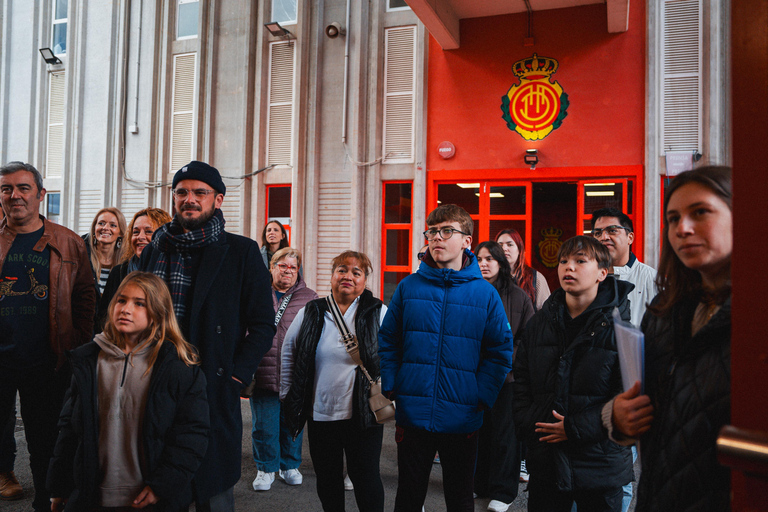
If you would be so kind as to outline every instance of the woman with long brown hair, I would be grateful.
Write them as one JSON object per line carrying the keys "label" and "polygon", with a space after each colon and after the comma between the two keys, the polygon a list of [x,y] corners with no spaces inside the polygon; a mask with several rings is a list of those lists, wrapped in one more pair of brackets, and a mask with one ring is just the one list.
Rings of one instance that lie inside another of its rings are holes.
{"label": "woman with long brown hair", "polygon": [[186,507],[192,500],[191,480],[201,462],[208,443],[209,417],[205,380],[196,351],[182,336],[167,286],[159,277],[149,273],[133,272],[126,277],[109,306],[109,319],[102,334],[97,334],[94,341],[70,352],[73,380],[59,420],[60,431],[47,478],[52,496],[52,510],[86,511],[151,507],[153,511],[174,511]]}
{"label": "woman with long brown hair", "polygon": [[530,298],[536,311],[540,309],[551,293],[545,277],[539,272],[526,264],[525,259],[525,244],[519,232],[512,228],[508,228],[499,232],[496,237],[496,241],[502,248],[512,269],[512,274],[515,279],[516,284],[526,292]]}
{"label": "woman with long brown hair", "polygon": [[720,511],[729,509],[730,471],[718,463],[716,449],[717,432],[730,421],[731,259],[733,241],[732,230],[732,189],[730,168],[710,166],[682,173],[673,180],[666,193],[664,208],[663,246],[657,281],[659,292],[644,316],[642,327],[645,337],[645,377],[643,395],[640,382],[607,404],[603,411],[603,422],[617,441],[630,445],[639,438],[642,469],[638,490],[637,510]]}

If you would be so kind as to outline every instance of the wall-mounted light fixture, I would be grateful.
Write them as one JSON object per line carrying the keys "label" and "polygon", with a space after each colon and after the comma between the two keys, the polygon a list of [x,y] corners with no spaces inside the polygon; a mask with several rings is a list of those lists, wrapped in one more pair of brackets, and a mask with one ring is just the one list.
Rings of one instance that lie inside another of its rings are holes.
{"label": "wall-mounted light fixture", "polygon": [[275,37],[282,37],[291,35],[291,33],[280,25],[279,22],[271,22],[264,25],[267,30]]}
{"label": "wall-mounted light fixture", "polygon": [[44,60],[48,64],[60,64],[63,62],[59,58],[55,56],[55,55],[51,49],[47,47],[43,48],[40,48],[39,51],[42,56]]}
{"label": "wall-mounted light fixture", "polygon": [[337,22],[333,22],[326,26],[325,31],[326,36],[332,39],[334,39],[341,35],[341,36],[345,36],[346,32],[344,28]]}
{"label": "wall-mounted light fixture", "polygon": [[538,154],[538,149],[527,149],[524,158],[524,162],[526,165],[530,165],[530,170],[534,170],[539,161]]}

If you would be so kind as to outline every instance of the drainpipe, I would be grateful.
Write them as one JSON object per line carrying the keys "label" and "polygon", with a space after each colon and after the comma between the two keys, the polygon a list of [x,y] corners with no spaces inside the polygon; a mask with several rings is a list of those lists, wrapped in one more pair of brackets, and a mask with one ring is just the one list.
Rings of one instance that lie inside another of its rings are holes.
{"label": "drainpipe", "polygon": [[350,0],[346,0],[346,16],[345,31],[346,29],[345,44],[344,73],[343,86],[342,124],[342,144],[346,144],[346,138],[347,130],[346,126],[347,122],[347,108],[348,84],[349,62],[350,32]]}

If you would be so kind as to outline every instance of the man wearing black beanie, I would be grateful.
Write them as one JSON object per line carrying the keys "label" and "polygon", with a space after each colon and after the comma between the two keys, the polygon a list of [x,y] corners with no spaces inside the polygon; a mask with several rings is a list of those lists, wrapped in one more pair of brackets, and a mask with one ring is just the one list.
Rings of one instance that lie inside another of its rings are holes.
{"label": "man wearing black beanie", "polygon": [[233,487],[240,477],[242,432],[242,421],[239,402],[241,389],[250,383],[261,359],[271,346],[274,333],[274,312],[271,296],[271,278],[263,263],[258,244],[251,239],[226,232],[221,207],[227,189],[217,169],[203,162],[192,161],[177,172],[173,180],[173,191],[176,214],[171,222],[158,229],[151,243],[142,251],[140,268],[162,277],[169,286],[176,315],[186,339],[198,349],[202,369],[206,377],[211,421],[211,434],[207,452],[193,480],[193,487],[197,511],[234,512]]}

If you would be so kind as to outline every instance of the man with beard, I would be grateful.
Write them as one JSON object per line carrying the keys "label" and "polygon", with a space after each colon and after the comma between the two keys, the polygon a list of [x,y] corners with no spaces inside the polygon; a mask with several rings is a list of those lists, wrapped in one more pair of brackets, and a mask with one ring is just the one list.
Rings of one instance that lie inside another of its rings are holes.
{"label": "man with beard", "polygon": [[158,229],[151,243],[142,251],[140,268],[164,278],[171,292],[175,312],[185,338],[197,348],[206,379],[211,419],[211,436],[204,460],[192,483],[197,512],[234,511],[233,487],[240,477],[242,449],[242,420],[240,410],[240,390],[250,383],[262,356],[270,349],[275,331],[270,276],[263,263],[258,244],[253,240],[224,231],[224,219],[220,208],[227,190],[217,169],[203,162],[192,161],[176,173],[172,184],[176,214],[172,221]]}
{"label": "man with beard", "polygon": [[[6,216],[0,224],[0,375],[0,425],[4,426],[13,414],[18,390],[35,492],[32,508],[37,512],[50,511],[50,496],[46,490],[46,475],[57,437],[57,424],[65,392],[68,388],[71,376],[65,352],[91,341],[96,297],[93,275],[83,240],[75,233],[46,219],[38,212],[46,193],[40,173],[31,164],[15,161],[0,167],[0,201]],[[0,485],[7,491],[20,488],[12,471],[0,475]]]}

